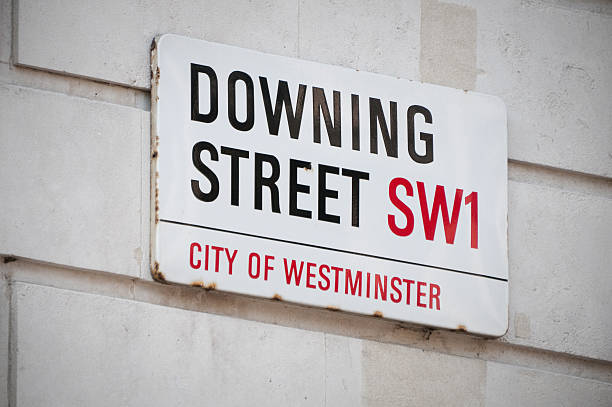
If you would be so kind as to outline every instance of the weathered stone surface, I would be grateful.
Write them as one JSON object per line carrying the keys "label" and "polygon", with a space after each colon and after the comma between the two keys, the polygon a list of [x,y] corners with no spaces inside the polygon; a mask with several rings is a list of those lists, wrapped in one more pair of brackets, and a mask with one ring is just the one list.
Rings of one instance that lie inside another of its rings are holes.
{"label": "weathered stone surface", "polygon": [[57,71],[142,88],[150,88],[150,46],[155,35],[173,33],[283,55],[295,56],[297,47],[297,3],[280,0],[270,0],[221,2],[212,0],[195,2],[188,1],[154,0],[127,2],[116,0],[101,2],[86,2],[71,0],[61,4],[31,0],[18,0],[18,63],[43,69]]}
{"label": "weathered stone surface", "polygon": [[351,0],[333,1],[322,0],[316,1],[300,1],[299,18],[299,58],[415,80],[419,79],[419,2],[395,0],[382,3]]}
{"label": "weathered stone surface", "polygon": [[10,316],[10,290],[8,277],[0,265],[0,407],[9,407],[9,354]]}
{"label": "weathered stone surface", "polygon": [[8,62],[10,58],[11,52],[11,39],[12,33],[11,10],[11,0],[0,0],[0,62]]}
{"label": "weathered stone surface", "polygon": [[487,367],[486,407],[512,407],[516,406],[535,407],[581,406],[600,407],[609,406],[612,399],[612,384],[584,379],[514,366],[488,362]]}
{"label": "weathered stone surface", "polygon": [[509,156],[514,159],[604,176],[612,178],[612,116],[610,112],[610,95],[612,91],[612,48],[609,40],[612,36],[612,16],[584,9],[590,2],[523,1],[520,5],[514,0],[501,2],[475,1],[465,2],[476,8],[478,24],[478,76],[475,90],[496,95],[505,100],[508,110],[509,136]]}
{"label": "weathered stone surface", "polygon": [[26,257],[52,263],[137,276],[140,272],[148,242],[142,242],[142,182],[148,182],[148,174],[143,174],[142,153],[149,133],[147,116],[141,110],[16,86],[0,85],[0,159],[3,169],[0,185],[1,206],[0,217],[0,253]]}
{"label": "weathered stone surface", "polygon": [[362,356],[362,345],[363,341],[358,339],[334,335],[325,334],[325,356],[326,360],[325,364],[326,368],[325,377],[325,400],[327,406],[336,406],[357,407],[361,405],[362,382],[362,368],[361,364]]}
{"label": "weathered stone surface", "polygon": [[612,216],[612,200],[608,197],[570,191],[534,184],[511,181],[509,185],[509,255],[510,327],[506,339],[514,343],[594,358],[612,361],[612,320],[608,312],[612,307],[612,275],[609,268],[612,263]]}
{"label": "weathered stone surface", "polygon": [[370,406],[440,405],[447,406],[484,406],[486,368],[484,361],[453,356],[411,348],[369,341],[363,341],[362,369],[363,381],[363,405]]}
{"label": "weathered stone surface", "polygon": [[474,90],[477,74],[477,14],[475,8],[433,0],[422,0],[421,5],[421,34],[420,67],[421,81],[468,90]]}
{"label": "weathered stone surface", "polygon": [[287,405],[320,406],[324,404],[324,334],[316,333],[119,299],[21,283],[15,283],[14,306],[16,310],[16,323],[17,352],[15,356],[17,373],[16,391],[18,406],[99,406],[118,405],[125,406],[162,405],[185,406],[201,405]]}

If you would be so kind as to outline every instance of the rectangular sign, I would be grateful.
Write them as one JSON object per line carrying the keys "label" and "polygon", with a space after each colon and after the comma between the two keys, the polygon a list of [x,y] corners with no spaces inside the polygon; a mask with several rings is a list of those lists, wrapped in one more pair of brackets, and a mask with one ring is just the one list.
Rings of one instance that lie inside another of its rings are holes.
{"label": "rectangular sign", "polygon": [[505,105],[496,97],[248,50],[174,35],[158,37],[152,52],[153,183],[155,194],[152,247],[153,276],[158,280],[294,302],[490,336],[502,336],[508,326],[507,199],[507,130]]}

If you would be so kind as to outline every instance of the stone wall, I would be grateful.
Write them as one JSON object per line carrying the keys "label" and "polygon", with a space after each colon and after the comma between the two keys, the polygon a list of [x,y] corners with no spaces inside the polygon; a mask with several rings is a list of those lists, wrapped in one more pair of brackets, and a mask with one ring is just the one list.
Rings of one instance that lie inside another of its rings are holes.
{"label": "stone wall", "polygon": [[[308,1],[262,0],[216,1],[150,0],[66,1],[0,0],[0,253],[4,259],[0,266],[0,406],[312,405],[603,406],[612,406],[612,39],[612,3],[606,0],[538,0]],[[191,288],[159,285],[149,275],[149,174],[150,96],[149,47],[154,36],[168,32],[273,53],[501,96],[508,108],[509,160],[509,228],[510,328],[502,339],[484,339],[460,333],[420,328],[385,320]]]}

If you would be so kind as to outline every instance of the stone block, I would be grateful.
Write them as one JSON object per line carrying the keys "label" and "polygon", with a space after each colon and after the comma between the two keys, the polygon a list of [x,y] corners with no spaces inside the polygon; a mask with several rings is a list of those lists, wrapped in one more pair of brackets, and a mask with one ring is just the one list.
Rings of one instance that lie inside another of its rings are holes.
{"label": "stone block", "polygon": [[366,406],[396,406],[419,405],[464,406],[484,406],[484,401],[486,368],[483,360],[472,359],[442,354],[413,348],[370,341],[363,341],[362,352],[363,397],[362,404]]}
{"label": "stone block", "polygon": [[419,36],[420,26],[418,2],[395,0],[381,3],[352,0],[331,1],[327,0],[311,1],[300,0],[299,21],[299,57],[304,59],[414,80],[419,80]]}
{"label": "stone block", "polygon": [[282,55],[295,56],[297,47],[297,3],[280,0],[271,0],[219,2],[214,0],[198,1],[149,0],[134,2],[115,0],[100,2],[84,2],[75,0],[59,3],[30,0],[19,0],[17,26],[17,63],[46,70],[57,71],[140,88],[150,88],[150,47],[154,36],[166,33],[173,33]]}
{"label": "stone block", "polygon": [[505,101],[508,111],[509,141],[509,157],[513,159],[608,177],[612,177],[612,121],[610,97],[612,90],[612,48],[608,39],[612,38],[612,26],[609,13],[586,10],[579,5],[597,2],[577,2],[525,1],[520,4],[512,0],[502,2],[470,1],[466,3],[476,6],[478,26],[478,76],[475,91],[497,95]]}
{"label": "stone block", "polygon": [[362,369],[361,365],[362,357],[362,340],[329,334],[325,334],[325,356],[326,360],[325,364],[326,368],[325,377],[325,400],[327,406],[334,406],[359,407],[361,403],[362,377]]}
{"label": "stone block", "polygon": [[148,114],[137,109],[10,85],[0,85],[0,160],[3,170],[0,180],[0,231],[0,253],[24,257],[74,267],[138,276],[145,262],[144,257],[148,251],[148,239],[143,237],[143,202],[150,199],[143,196],[144,183],[148,184],[148,170],[144,170],[143,155],[148,158]]}
{"label": "stone block", "polygon": [[591,194],[524,182],[509,181],[509,264],[510,326],[506,339],[514,343],[592,358],[612,361],[612,320],[608,312],[612,307],[612,275],[609,268],[612,263],[612,217],[612,199],[608,196]]}
{"label": "stone block", "polygon": [[16,282],[13,299],[16,315],[17,352],[15,356],[17,373],[16,387],[18,406],[98,406],[119,405],[124,406],[263,405],[321,406],[324,402],[325,343],[323,334],[114,298]]}
{"label": "stone block", "polygon": [[584,406],[597,407],[604,407],[609,406],[612,399],[612,384],[557,374],[515,366],[489,362],[487,368],[486,407],[512,407],[516,406],[531,407]]}
{"label": "stone block", "polygon": [[12,20],[11,22],[12,13],[11,0],[0,0],[0,62],[6,63],[9,61],[11,54]]}
{"label": "stone block", "polygon": [[421,35],[420,72],[422,81],[468,90],[474,90],[477,74],[477,16],[476,9],[471,7],[433,0],[422,0],[421,5]]}
{"label": "stone block", "polygon": [[0,267],[0,407],[9,407],[9,368],[10,364],[9,357],[10,313],[10,289],[8,277],[2,264]]}

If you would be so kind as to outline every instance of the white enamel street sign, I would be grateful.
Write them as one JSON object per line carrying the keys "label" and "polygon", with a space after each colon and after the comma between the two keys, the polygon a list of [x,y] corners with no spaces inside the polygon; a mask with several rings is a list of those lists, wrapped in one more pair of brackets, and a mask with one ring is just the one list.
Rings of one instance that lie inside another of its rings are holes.
{"label": "white enamel street sign", "polygon": [[159,37],[152,52],[153,184],[156,196],[152,254],[153,276],[159,280],[336,309],[489,336],[503,336],[508,325],[507,196],[507,131],[505,106],[497,97],[279,56],[172,35]]}

